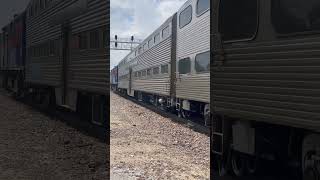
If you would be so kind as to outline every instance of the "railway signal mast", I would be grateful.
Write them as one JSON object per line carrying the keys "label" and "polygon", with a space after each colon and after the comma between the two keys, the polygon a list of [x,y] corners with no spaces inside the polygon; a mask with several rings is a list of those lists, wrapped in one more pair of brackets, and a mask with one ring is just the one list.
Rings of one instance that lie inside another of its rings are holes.
{"label": "railway signal mast", "polygon": [[132,35],[130,39],[124,38],[118,38],[118,37],[116,34],[113,41],[112,39],[110,42],[110,50],[126,50],[131,51],[141,43],[143,41],[140,39],[135,39]]}

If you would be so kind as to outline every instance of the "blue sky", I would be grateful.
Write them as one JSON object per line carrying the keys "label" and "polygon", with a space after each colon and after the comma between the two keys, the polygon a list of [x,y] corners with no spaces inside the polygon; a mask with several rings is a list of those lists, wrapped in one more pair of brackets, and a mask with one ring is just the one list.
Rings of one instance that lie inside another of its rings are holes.
{"label": "blue sky", "polygon": [[[187,0],[111,0],[110,3],[111,13],[110,34],[112,39],[116,33],[120,38],[129,38],[133,35],[139,39],[144,39],[156,29],[168,18],[176,12],[183,4]],[[130,52],[128,51],[116,51],[112,50],[110,53],[111,59],[111,64],[110,62],[111,69],[124,57]]]}

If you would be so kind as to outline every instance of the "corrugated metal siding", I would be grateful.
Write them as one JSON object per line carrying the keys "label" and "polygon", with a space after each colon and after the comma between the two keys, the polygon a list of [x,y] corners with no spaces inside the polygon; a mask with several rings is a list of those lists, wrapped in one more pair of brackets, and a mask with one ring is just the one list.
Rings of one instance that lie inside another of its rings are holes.
{"label": "corrugated metal siding", "polygon": [[[69,81],[69,87],[71,88],[94,92],[97,92],[105,94],[109,91],[109,82],[110,78],[109,73],[109,68],[110,60],[108,59],[109,55],[109,48],[101,48],[99,49],[75,50],[71,51],[68,72],[70,76],[68,79]],[[93,30],[102,27],[106,29],[109,27],[109,19],[107,15],[109,14],[109,3],[105,0],[88,0],[88,12],[71,20],[70,25],[72,35],[73,34],[89,30]],[[101,33],[100,34],[100,40],[102,40]],[[107,37],[109,34],[107,32]]]}
{"label": "corrugated metal siding", "polygon": [[128,89],[129,87],[129,80],[127,79],[123,80],[119,80],[118,84],[118,88],[124,89]]}
{"label": "corrugated metal siding", "polygon": [[258,43],[242,45],[225,45],[226,60],[222,67],[214,66],[213,70],[214,76],[212,92],[215,112],[242,119],[247,119],[310,129],[320,132],[320,70],[320,63],[319,59],[320,55],[320,39],[302,39],[286,41],[263,43]]}
{"label": "corrugated metal siding", "polygon": [[179,78],[177,78],[176,88],[177,90],[177,97],[180,98],[197,101],[209,103],[210,99],[210,77],[209,73],[204,73],[206,74],[201,74],[186,76],[182,76]]}
{"label": "corrugated metal siding", "polygon": [[71,88],[88,91],[106,93],[109,87],[108,86],[109,79],[108,70],[108,65],[106,57],[107,57],[107,50],[101,49],[100,51],[94,50],[74,51],[71,53],[70,62],[68,70],[68,87]]}
{"label": "corrugated metal siding", "polygon": [[162,75],[157,77],[151,78],[137,79],[133,81],[133,89],[137,91],[140,91],[155,94],[169,96],[170,94],[170,75],[168,74],[166,75]]}
{"label": "corrugated metal siding", "polygon": [[[133,72],[135,72],[141,70],[150,68],[164,64],[169,64],[171,60],[171,45],[172,41],[171,36],[170,37],[166,39],[150,49],[140,56],[139,55],[136,59],[137,61],[137,65],[132,68]],[[137,79],[134,78],[132,84],[132,88],[137,91],[141,91],[145,92],[152,93],[169,96],[170,86],[170,73],[166,75],[161,74],[152,77]]]}
{"label": "corrugated metal siding", "polygon": [[124,64],[120,65],[119,63],[118,69],[119,67],[118,72],[118,88],[124,89],[128,89],[129,87],[129,79],[127,78],[121,78],[126,75],[128,76],[129,72],[127,66],[127,64]]}
{"label": "corrugated metal siding", "polygon": [[[191,1],[188,3],[193,5],[193,15],[192,22],[180,30],[179,25],[179,21],[178,21],[177,34],[177,72],[178,70],[178,60],[183,58],[190,57],[192,61],[196,60],[194,58],[196,54],[202,53],[210,50],[210,10],[201,16],[197,17],[196,12],[195,14],[197,1]],[[194,63],[191,63],[192,67],[192,73],[186,76],[182,76],[177,80],[176,87],[176,96],[179,98],[192,100],[209,103],[210,101],[210,73],[198,74],[195,71],[194,67]],[[189,5],[185,4],[178,12],[178,20],[181,11]]]}
{"label": "corrugated metal siding", "polygon": [[[26,82],[48,85],[53,86],[60,86],[61,84],[62,61],[61,52],[59,52],[54,56],[38,58],[31,57],[29,54],[28,48],[46,41],[51,40],[61,40],[61,25],[50,26],[50,22],[52,17],[57,13],[76,1],[77,0],[72,0],[68,1],[64,0],[58,3],[54,2],[39,14],[35,15],[32,17],[27,16],[26,23],[26,46],[27,50],[26,61]],[[51,69],[50,72],[46,70]],[[47,78],[51,76],[53,78]],[[61,42],[59,46],[61,46]]]}
{"label": "corrugated metal siding", "polygon": [[[55,15],[78,0],[61,0],[56,2],[55,2],[44,11],[35,17],[27,18],[27,48],[37,44],[51,40],[59,40],[59,52],[55,56],[38,58],[31,58],[27,54],[26,75],[26,81],[36,83],[55,86],[62,86],[62,39],[61,25],[50,26],[50,22]],[[85,90],[91,92],[108,93],[109,84],[109,56],[108,45],[107,47],[94,50],[77,50],[71,49],[68,64],[68,87],[80,90]],[[104,27],[108,30],[109,24],[109,1],[103,0],[88,0],[88,11],[82,15],[70,20],[70,36],[75,34],[81,32]],[[109,33],[107,30],[107,37]]]}

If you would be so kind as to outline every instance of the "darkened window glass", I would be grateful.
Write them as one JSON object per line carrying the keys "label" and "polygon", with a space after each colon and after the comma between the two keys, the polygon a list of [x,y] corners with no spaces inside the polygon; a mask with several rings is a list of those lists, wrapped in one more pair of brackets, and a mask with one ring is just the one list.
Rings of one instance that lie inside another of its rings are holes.
{"label": "darkened window glass", "polygon": [[197,15],[200,15],[206,11],[210,8],[210,0],[198,0],[197,5]]}
{"label": "darkened window glass", "polygon": [[191,72],[191,63],[190,58],[187,58],[179,60],[179,73],[182,74],[186,74]]}
{"label": "darkened window glass", "polygon": [[147,76],[150,76],[151,74],[151,69],[147,69]]}
{"label": "darkened window glass", "polygon": [[170,33],[169,28],[169,26],[165,27],[162,31],[162,35],[163,39],[168,37]]}
{"label": "darkened window glass", "polygon": [[153,74],[155,75],[159,74],[159,67],[155,67],[154,69],[153,67]]}
{"label": "darkened window glass", "polygon": [[138,72],[138,77],[141,77],[141,71]]}
{"label": "darkened window glass", "polygon": [[99,36],[98,31],[92,31],[94,32],[90,32],[90,48],[95,49],[99,48]]}
{"label": "darkened window glass", "polygon": [[277,32],[283,34],[311,31],[316,31],[320,30],[320,1],[314,0],[307,0],[303,1],[299,0],[272,0],[272,22],[276,31]]}
{"label": "darkened window glass", "polygon": [[154,44],[158,44],[156,43],[160,42],[160,34],[159,33],[155,35],[154,40]]}
{"label": "darkened window glass", "polygon": [[235,40],[248,39],[253,38],[257,30],[258,24],[258,15],[257,0],[248,0],[244,1],[234,0],[222,0],[220,6],[219,14],[220,20],[220,25],[219,29],[222,35],[223,40],[227,41],[230,40]]}
{"label": "darkened window glass", "polygon": [[164,65],[162,65],[161,68],[161,72],[162,74],[167,73],[168,73],[168,64]]}
{"label": "darkened window glass", "polygon": [[196,55],[195,62],[195,66],[196,72],[209,72],[210,68],[210,53],[209,51],[207,52]]}
{"label": "darkened window glass", "polygon": [[191,22],[192,18],[192,6],[190,5],[182,11],[179,16],[179,27],[182,28]]}

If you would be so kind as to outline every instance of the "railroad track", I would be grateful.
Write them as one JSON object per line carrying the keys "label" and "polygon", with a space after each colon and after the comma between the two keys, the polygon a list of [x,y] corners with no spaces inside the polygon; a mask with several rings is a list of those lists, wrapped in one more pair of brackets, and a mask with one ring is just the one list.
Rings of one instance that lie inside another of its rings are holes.
{"label": "railroad track", "polygon": [[187,127],[197,132],[210,136],[210,128],[201,123],[200,123],[198,119],[186,119],[178,117],[177,115],[160,109],[152,105],[139,101],[136,99],[132,97],[126,96],[120,93],[112,91],[114,93],[122,97],[135,103],[152,111],[162,116],[170,119],[175,122]]}
{"label": "railroad track", "polygon": [[109,138],[107,138],[108,128],[99,126],[91,123],[90,121],[82,119],[75,113],[70,111],[70,110],[58,107],[45,108],[42,106],[38,104],[33,103],[30,99],[26,98],[17,98],[15,97],[10,93],[2,89],[1,88],[0,92],[5,95],[13,99],[29,106],[43,113],[52,118],[54,118],[63,122],[67,125],[76,129],[80,132],[89,136],[97,138],[100,141],[109,144]]}

